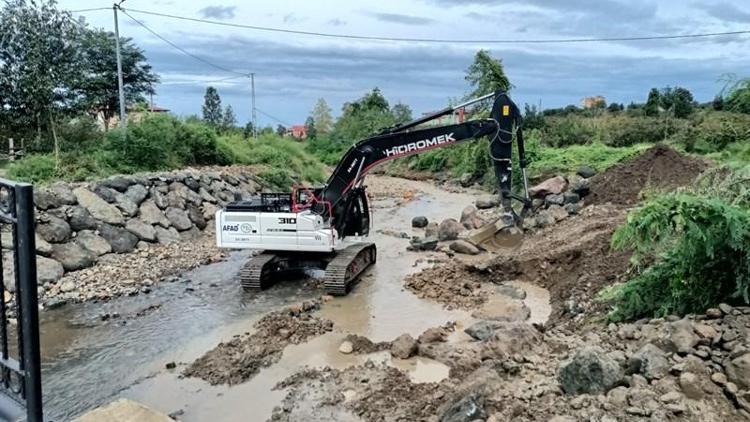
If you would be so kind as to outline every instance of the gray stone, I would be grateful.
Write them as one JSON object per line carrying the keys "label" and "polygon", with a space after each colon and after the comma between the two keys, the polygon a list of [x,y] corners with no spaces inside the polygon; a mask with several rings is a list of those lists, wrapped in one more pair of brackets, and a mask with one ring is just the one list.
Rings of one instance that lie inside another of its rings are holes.
{"label": "gray stone", "polygon": [[640,373],[649,380],[658,379],[662,378],[669,372],[670,366],[669,362],[665,356],[663,351],[651,343],[648,343],[631,356],[628,362],[629,371],[632,373]]}
{"label": "gray stone", "polygon": [[176,192],[183,199],[188,202],[196,205],[200,205],[204,199],[198,194],[181,183],[176,182],[170,185],[170,190]]}
{"label": "gray stone", "polygon": [[668,350],[682,354],[687,354],[698,344],[699,338],[694,332],[692,323],[686,319],[680,319],[666,325],[666,336],[664,339],[664,344]]}
{"label": "gray stone", "polygon": [[36,256],[37,280],[38,284],[43,285],[46,283],[55,283],[64,275],[64,267],[58,261],[42,256]]}
{"label": "gray stone", "polygon": [[129,231],[137,236],[141,240],[152,242],[156,240],[156,233],[154,227],[150,224],[144,222],[144,221],[137,218],[129,220],[126,224],[125,228]]}
{"label": "gray stone", "polygon": [[425,238],[429,238],[432,237],[437,238],[439,226],[437,222],[430,222],[425,228]]}
{"label": "gray stone", "polygon": [[104,238],[89,230],[84,230],[77,233],[76,242],[97,256],[100,256],[112,252],[112,247]]}
{"label": "gray stone", "polygon": [[80,206],[74,206],[69,209],[68,214],[68,219],[71,229],[75,231],[88,230],[92,230],[97,228],[98,222],[87,209]]}
{"label": "gray stone", "polygon": [[458,236],[464,229],[463,225],[454,219],[448,218],[441,222],[438,228],[438,241],[456,240]]}
{"label": "gray stone", "polygon": [[164,209],[168,206],[168,202],[165,194],[159,191],[158,187],[154,187],[150,189],[150,195],[153,202],[159,209]]}
{"label": "gray stone", "polygon": [[114,206],[108,203],[92,192],[82,187],[80,187],[73,190],[74,193],[80,205],[89,211],[94,218],[102,221],[107,224],[122,225],[124,224],[124,218],[121,212]]}
{"label": "gray stone", "polygon": [[165,212],[166,217],[170,222],[173,227],[180,231],[186,230],[192,227],[192,223],[186,213],[184,209],[173,207],[168,207]]}
{"label": "gray stone", "polygon": [[115,204],[126,216],[131,217],[137,215],[139,209],[137,204],[124,194],[117,192],[115,195]]}
{"label": "gray stone", "polygon": [[471,205],[467,205],[463,210],[460,218],[460,222],[466,229],[470,230],[484,226],[484,221],[479,217],[477,213],[477,209]]}
{"label": "gray stone", "polygon": [[500,323],[496,322],[485,320],[480,320],[464,330],[464,332],[473,338],[480,341],[486,341],[492,337],[499,324]]}
{"label": "gray stone", "polygon": [[[35,235],[35,245],[37,254],[48,256],[52,254],[52,248],[51,244],[44,239],[37,233]],[[3,234],[3,242],[5,242],[6,237],[10,237]]]}
{"label": "gray stone", "polygon": [[183,181],[184,184],[190,189],[195,192],[198,192],[200,188],[200,184],[199,183],[195,178],[191,176],[187,176]]}
{"label": "gray stone", "polygon": [[100,184],[95,184],[93,192],[108,203],[114,203],[116,199],[116,191]]}
{"label": "gray stone", "polygon": [[546,180],[539,184],[534,186],[529,189],[529,195],[534,198],[541,198],[545,197],[550,194],[559,194],[566,190],[568,184],[565,178],[561,176],[556,176]]}
{"label": "gray stone", "polygon": [[240,182],[239,181],[236,177],[230,174],[224,174],[223,177],[224,180],[231,185],[235,186],[239,185]]}
{"label": "gray stone", "polygon": [[728,379],[736,384],[741,388],[746,389],[750,389],[750,353],[746,353],[731,360],[726,366],[725,370]]}
{"label": "gray stone", "polygon": [[545,199],[545,207],[549,207],[553,205],[557,205],[562,206],[565,202],[564,194],[551,194],[546,196],[545,195],[544,201]]}
{"label": "gray stone", "polygon": [[209,202],[205,202],[203,205],[203,216],[205,220],[209,221],[213,221],[216,213],[219,209],[217,206]]}
{"label": "gray stone", "polygon": [[216,203],[217,199],[212,195],[204,188],[200,187],[199,192],[199,194],[205,202]]}
{"label": "gray stone", "polygon": [[189,229],[178,233],[181,241],[191,241],[199,239],[202,235],[202,232],[196,227],[194,226]]}
{"label": "gray stone", "polygon": [[580,203],[569,203],[564,205],[564,210],[570,215],[576,215],[580,212],[583,207]]}
{"label": "gray stone", "polygon": [[474,176],[470,173],[465,173],[460,176],[459,180],[458,180],[460,185],[464,187],[468,187],[472,185],[474,181]]}
{"label": "gray stone", "polygon": [[580,197],[578,193],[571,192],[567,192],[563,193],[563,199],[565,204],[577,203],[580,201]]}
{"label": "gray stone", "polygon": [[169,227],[170,224],[167,218],[152,200],[146,200],[140,205],[139,209],[140,217],[145,223],[153,225],[159,225],[165,228]]}
{"label": "gray stone", "polygon": [[581,197],[587,196],[590,192],[591,183],[589,179],[581,178],[576,180],[572,183],[570,187],[570,191],[577,194]]}
{"label": "gray stone", "polygon": [[458,253],[471,255],[475,255],[479,254],[480,250],[475,246],[467,241],[459,239],[459,240],[454,241],[450,244],[449,248],[454,251]]}
{"label": "gray stone", "polygon": [[61,283],[60,287],[60,291],[64,293],[68,293],[73,292],[76,288],[75,284],[72,279],[67,279]]}
{"label": "gray stone", "polygon": [[697,375],[689,372],[686,372],[681,374],[678,381],[681,388],[683,392],[688,398],[696,400],[700,400],[704,396],[704,392],[699,379]]}
{"label": "gray stone", "polygon": [[63,205],[63,201],[59,197],[49,190],[44,188],[42,188],[33,192],[33,201],[35,206],[40,209],[45,210],[53,208],[57,208]]}
{"label": "gray stone", "polygon": [[167,201],[167,207],[183,209],[185,208],[185,201],[180,194],[176,191],[171,190],[167,193],[166,197]]}
{"label": "gray stone", "polygon": [[353,345],[350,341],[346,340],[341,343],[341,344],[339,348],[339,352],[343,354],[351,354],[353,351]]}
{"label": "gray stone", "polygon": [[77,204],[77,200],[70,187],[65,183],[58,182],[48,187],[48,190],[54,194],[58,199],[61,203],[61,205],[73,205]]}
{"label": "gray stone", "polygon": [[496,195],[488,195],[479,198],[475,201],[475,205],[477,209],[487,209],[496,207],[500,205],[500,198]]}
{"label": "gray stone", "polygon": [[415,237],[411,239],[409,249],[416,251],[424,251],[435,250],[439,240],[435,237],[430,236],[430,237],[421,238]]}
{"label": "gray stone", "polygon": [[390,352],[392,356],[401,359],[407,359],[417,353],[418,344],[416,340],[408,334],[405,333],[396,338],[391,344]]}
{"label": "gray stone", "polygon": [[594,394],[604,393],[616,386],[622,381],[623,375],[620,366],[599,347],[595,346],[588,346],[576,352],[573,357],[561,363],[558,378],[562,388],[567,394],[579,394],[583,393]]}
{"label": "gray stone", "polygon": [[186,209],[188,217],[193,224],[199,229],[202,230],[206,228],[207,224],[206,220],[204,217],[202,212],[199,207],[193,204],[188,204]]}
{"label": "gray stone", "polygon": [[589,166],[584,165],[579,168],[577,172],[578,175],[584,178],[588,178],[592,177],[597,174],[596,170]]}
{"label": "gray stone", "polygon": [[124,195],[131,201],[137,205],[139,205],[145,200],[148,195],[148,190],[144,186],[139,184],[135,184],[127,188],[127,189]]}
{"label": "gray stone", "polygon": [[105,186],[116,190],[120,192],[124,192],[130,186],[137,182],[131,177],[123,176],[114,176],[109,178],[102,181],[101,184]]}
{"label": "gray stone", "polygon": [[122,228],[106,224],[102,224],[99,229],[101,238],[102,236],[111,246],[114,253],[126,253],[134,250],[139,238],[129,231]]}
{"label": "gray stone", "polygon": [[48,215],[43,218],[43,223],[37,225],[36,231],[43,239],[51,243],[59,243],[67,241],[71,235],[71,229],[69,225],[66,221],[52,215]]}
{"label": "gray stone", "polygon": [[179,233],[173,228],[166,229],[157,225],[155,228],[157,241],[161,244],[169,244],[180,240]]}
{"label": "gray stone", "polygon": [[479,394],[473,393],[462,398],[447,408],[446,410],[440,418],[440,422],[473,422],[479,420],[484,420],[488,417],[484,408],[484,400]]}
{"label": "gray stone", "polygon": [[543,227],[547,225],[550,225],[563,220],[569,216],[568,212],[562,207],[558,205],[551,205],[548,209],[540,211],[536,218],[537,218],[537,224]]}
{"label": "gray stone", "polygon": [[59,244],[53,244],[52,258],[61,263],[63,267],[66,271],[73,271],[89,267],[93,264],[96,258],[93,252],[86,249],[76,242],[69,242],[71,243]]}
{"label": "gray stone", "polygon": [[412,218],[411,222],[411,226],[415,228],[423,228],[427,226],[428,224],[428,219],[424,216],[417,216]]}

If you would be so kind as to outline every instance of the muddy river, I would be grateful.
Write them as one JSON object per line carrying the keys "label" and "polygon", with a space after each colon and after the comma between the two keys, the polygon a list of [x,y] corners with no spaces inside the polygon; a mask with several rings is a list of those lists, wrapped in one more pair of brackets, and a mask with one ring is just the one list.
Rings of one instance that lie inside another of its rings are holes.
{"label": "muddy river", "polygon": [[[377,229],[411,233],[410,219],[420,214],[437,221],[450,216],[458,218],[464,205],[472,203],[475,197],[469,193],[451,193],[424,182],[408,182],[418,192],[412,200],[399,204],[396,198],[374,200],[374,231],[370,236],[378,245],[378,260],[349,295],[326,304],[320,313],[334,322],[334,331],[297,346],[287,347],[281,360],[246,382],[232,387],[210,385],[200,379],[180,378],[181,364],[190,363],[220,342],[251,329],[253,322],[266,313],[305,299],[319,296],[320,292],[299,281],[284,282],[258,294],[243,293],[234,277],[250,254],[246,251],[235,252],[226,261],[202,267],[184,274],[175,281],[157,284],[150,294],[120,298],[109,302],[75,305],[42,313],[42,336],[43,372],[46,415],[57,420],[65,420],[119,397],[135,399],[165,413],[179,412],[183,421],[265,421],[286,393],[272,390],[274,385],[304,366],[346,367],[369,359],[384,361],[408,372],[414,382],[436,382],[448,375],[448,367],[422,357],[392,362],[389,352],[361,356],[340,354],[337,349],[346,334],[356,333],[377,341],[391,340],[404,332],[416,336],[426,329],[452,321],[467,324],[473,319],[464,311],[448,311],[441,305],[420,299],[402,288],[403,277],[427,264],[414,264],[426,254],[405,251],[409,239],[378,233]],[[546,291],[534,291],[533,286],[516,286],[526,290],[533,320],[544,320],[548,314]],[[177,363],[176,369],[167,369],[166,364]]]}

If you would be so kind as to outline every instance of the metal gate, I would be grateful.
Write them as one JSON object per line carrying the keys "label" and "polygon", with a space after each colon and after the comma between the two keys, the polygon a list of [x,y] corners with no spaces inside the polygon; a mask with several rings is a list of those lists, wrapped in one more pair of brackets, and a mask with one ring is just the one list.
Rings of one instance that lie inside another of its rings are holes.
{"label": "metal gate", "polygon": [[[32,185],[0,179],[0,240],[3,246],[0,266],[0,420],[38,422],[43,421],[38,308],[33,193]],[[15,324],[10,320],[11,316],[15,317]],[[14,298],[8,291],[15,291]]]}

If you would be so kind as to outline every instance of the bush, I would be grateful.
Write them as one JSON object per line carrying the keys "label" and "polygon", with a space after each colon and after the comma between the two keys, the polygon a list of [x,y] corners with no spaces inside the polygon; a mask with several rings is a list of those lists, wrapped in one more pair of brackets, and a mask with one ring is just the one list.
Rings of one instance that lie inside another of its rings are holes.
{"label": "bush", "polygon": [[624,116],[602,118],[600,130],[602,142],[606,145],[617,147],[629,146],[640,143],[656,143],[662,141],[675,131],[675,127],[681,123],[678,121],[672,121],[671,124],[665,126],[664,120],[650,117],[644,117],[636,118]]}
{"label": "bush", "polygon": [[50,154],[33,154],[13,163],[8,167],[7,174],[9,178],[16,180],[33,183],[37,183],[49,180],[55,177],[57,173],[55,167],[55,158]]}
{"label": "bush", "polygon": [[602,171],[619,162],[635,156],[651,146],[647,144],[637,144],[626,147],[618,148],[596,143],[586,145],[574,145],[564,148],[552,148],[540,146],[528,148],[534,155],[530,161],[530,175],[542,178],[558,174],[569,174],[574,172],[583,165],[591,166],[598,171]]}
{"label": "bush", "polygon": [[571,115],[563,117],[552,117],[546,119],[546,128],[543,133],[542,142],[547,145],[555,147],[563,147],[571,145],[579,145],[593,142],[595,137],[596,133],[591,120],[579,116]]}
{"label": "bush", "polygon": [[702,115],[689,127],[684,128],[675,135],[673,140],[684,147],[686,151],[706,154],[725,150],[730,144],[750,142],[750,116],[736,113],[724,112],[710,112]]}
{"label": "bush", "polygon": [[633,262],[637,265],[647,262],[654,262],[628,282],[605,292],[604,297],[613,300],[615,306],[609,317],[614,320],[632,319],[651,316],[662,316],[673,313],[701,312],[722,302],[749,302],[750,274],[750,209],[734,201],[730,193],[719,197],[697,193],[673,193],[653,198],[630,214],[626,223],[615,232],[612,241],[614,248],[630,248],[634,249]]}

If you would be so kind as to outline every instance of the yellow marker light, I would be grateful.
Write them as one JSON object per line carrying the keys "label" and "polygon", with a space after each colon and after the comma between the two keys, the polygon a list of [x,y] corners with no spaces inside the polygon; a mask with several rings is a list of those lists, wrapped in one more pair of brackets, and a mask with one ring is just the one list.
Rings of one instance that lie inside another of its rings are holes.
{"label": "yellow marker light", "polygon": [[510,108],[509,105],[503,105],[502,111],[502,115],[505,116],[509,116],[510,112]]}

